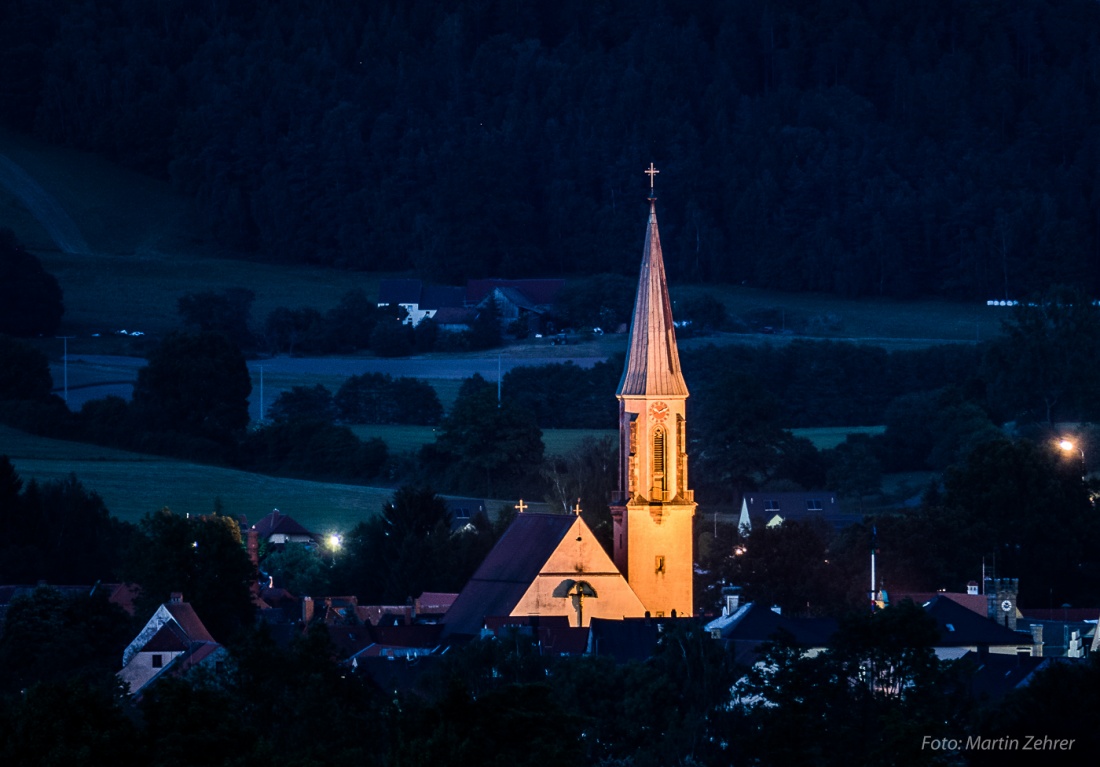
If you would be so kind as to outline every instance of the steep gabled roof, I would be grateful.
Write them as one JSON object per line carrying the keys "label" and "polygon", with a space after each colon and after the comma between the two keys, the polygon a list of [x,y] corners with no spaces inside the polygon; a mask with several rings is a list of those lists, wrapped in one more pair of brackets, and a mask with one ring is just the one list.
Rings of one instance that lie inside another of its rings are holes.
{"label": "steep gabled roof", "polygon": [[425,310],[447,308],[463,308],[465,301],[465,290],[460,287],[427,285],[422,288],[419,308]]}
{"label": "steep gabled roof", "polygon": [[191,642],[216,642],[209,633],[190,603],[180,602],[178,603],[167,603],[163,606],[184,631]]}
{"label": "steep gabled roof", "polygon": [[937,596],[923,605],[926,612],[936,620],[940,632],[939,647],[985,646],[1028,645],[1033,642],[1029,635],[1011,630],[977,614],[949,598]]}
{"label": "steep gabled roof", "polygon": [[313,533],[305,528],[290,516],[281,513],[276,509],[252,526],[262,540],[268,538],[273,534],[292,535],[315,537]]}
{"label": "steep gabled roof", "polygon": [[141,649],[142,652],[184,652],[190,645],[190,641],[178,624],[168,620]]}
{"label": "steep gabled roof", "polygon": [[812,490],[799,492],[757,491],[743,495],[742,516],[739,521],[740,527],[745,525],[744,511],[748,512],[750,529],[771,523],[777,516],[783,521],[804,521],[820,517],[836,530],[840,530],[852,524],[860,522],[862,518],[859,514],[845,512],[835,493],[827,490]]}
{"label": "steep gabled roof", "polygon": [[649,217],[638,288],[627,348],[627,360],[617,392],[618,396],[649,396],[688,397],[688,390],[681,372],[655,209],[655,198],[651,197]]}
{"label": "steep gabled roof", "polygon": [[485,616],[507,616],[523,596],[576,520],[574,515],[543,514],[527,512],[519,515],[497,543],[451,606],[444,618],[445,634],[475,635],[480,632]]}
{"label": "steep gabled roof", "polygon": [[422,288],[422,281],[417,279],[382,279],[379,284],[379,304],[419,304]]}
{"label": "steep gabled roof", "polygon": [[491,292],[497,288],[508,288],[517,290],[525,296],[532,304],[542,306],[553,304],[564,283],[563,279],[537,279],[515,280],[493,279],[471,279],[467,281],[466,294],[466,305],[478,305]]}

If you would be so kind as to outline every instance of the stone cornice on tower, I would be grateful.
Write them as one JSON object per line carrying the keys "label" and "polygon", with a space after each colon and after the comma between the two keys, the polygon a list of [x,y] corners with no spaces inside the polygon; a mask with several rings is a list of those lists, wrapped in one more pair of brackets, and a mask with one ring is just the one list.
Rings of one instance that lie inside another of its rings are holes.
{"label": "stone cornice on tower", "polygon": [[687,398],[688,390],[681,372],[655,209],[655,197],[650,194],[650,209],[638,289],[627,347],[627,361],[617,392],[618,397],[654,397]]}

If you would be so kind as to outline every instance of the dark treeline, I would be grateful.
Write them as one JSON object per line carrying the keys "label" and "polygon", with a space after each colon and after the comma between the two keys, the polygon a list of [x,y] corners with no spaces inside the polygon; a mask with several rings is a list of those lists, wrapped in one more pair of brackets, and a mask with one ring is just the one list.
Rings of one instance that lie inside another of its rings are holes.
{"label": "dark treeline", "polygon": [[692,406],[704,411],[709,406],[721,407],[728,398],[733,379],[749,380],[772,397],[773,417],[786,428],[800,428],[883,424],[888,405],[904,394],[937,390],[951,385],[984,391],[976,377],[985,349],[976,345],[955,345],[889,352],[877,346],[840,342],[794,341],[786,345],[733,345],[683,353],[683,367],[694,383]]}
{"label": "dark treeline", "polygon": [[1088,0],[876,2],[570,2],[551,4],[496,2],[224,2],[10,0],[0,11],[0,120],[48,140],[89,149],[166,178],[195,199],[212,233],[231,246],[255,250],[260,257],[377,270],[414,268],[439,281],[475,276],[632,272],[644,164],[653,159],[661,170],[662,230],[672,272],[683,278],[850,295],[1014,297],[1058,283],[1100,288],[1100,202],[1096,190],[1100,7]]}

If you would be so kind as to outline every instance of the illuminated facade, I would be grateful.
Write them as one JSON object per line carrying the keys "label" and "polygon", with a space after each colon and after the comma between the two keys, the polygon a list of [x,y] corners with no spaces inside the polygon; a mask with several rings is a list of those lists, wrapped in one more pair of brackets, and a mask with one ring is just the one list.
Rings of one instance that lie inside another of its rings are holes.
{"label": "illuminated facade", "polygon": [[648,612],[655,616],[693,615],[693,544],[692,521],[696,506],[688,481],[685,404],[689,393],[681,372],[657,222],[652,180],[656,171],[651,164],[650,209],[637,294],[628,343],[626,365],[616,394],[619,401],[619,486],[611,507],[614,521],[614,561]]}

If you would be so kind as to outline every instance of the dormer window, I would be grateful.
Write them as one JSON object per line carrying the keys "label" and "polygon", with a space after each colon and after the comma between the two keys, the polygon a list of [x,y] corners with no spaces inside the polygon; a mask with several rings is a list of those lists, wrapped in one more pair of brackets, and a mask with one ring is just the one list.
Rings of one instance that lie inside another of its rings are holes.
{"label": "dormer window", "polygon": [[821,499],[808,499],[806,502],[806,506],[808,511],[823,511],[823,505]]}

